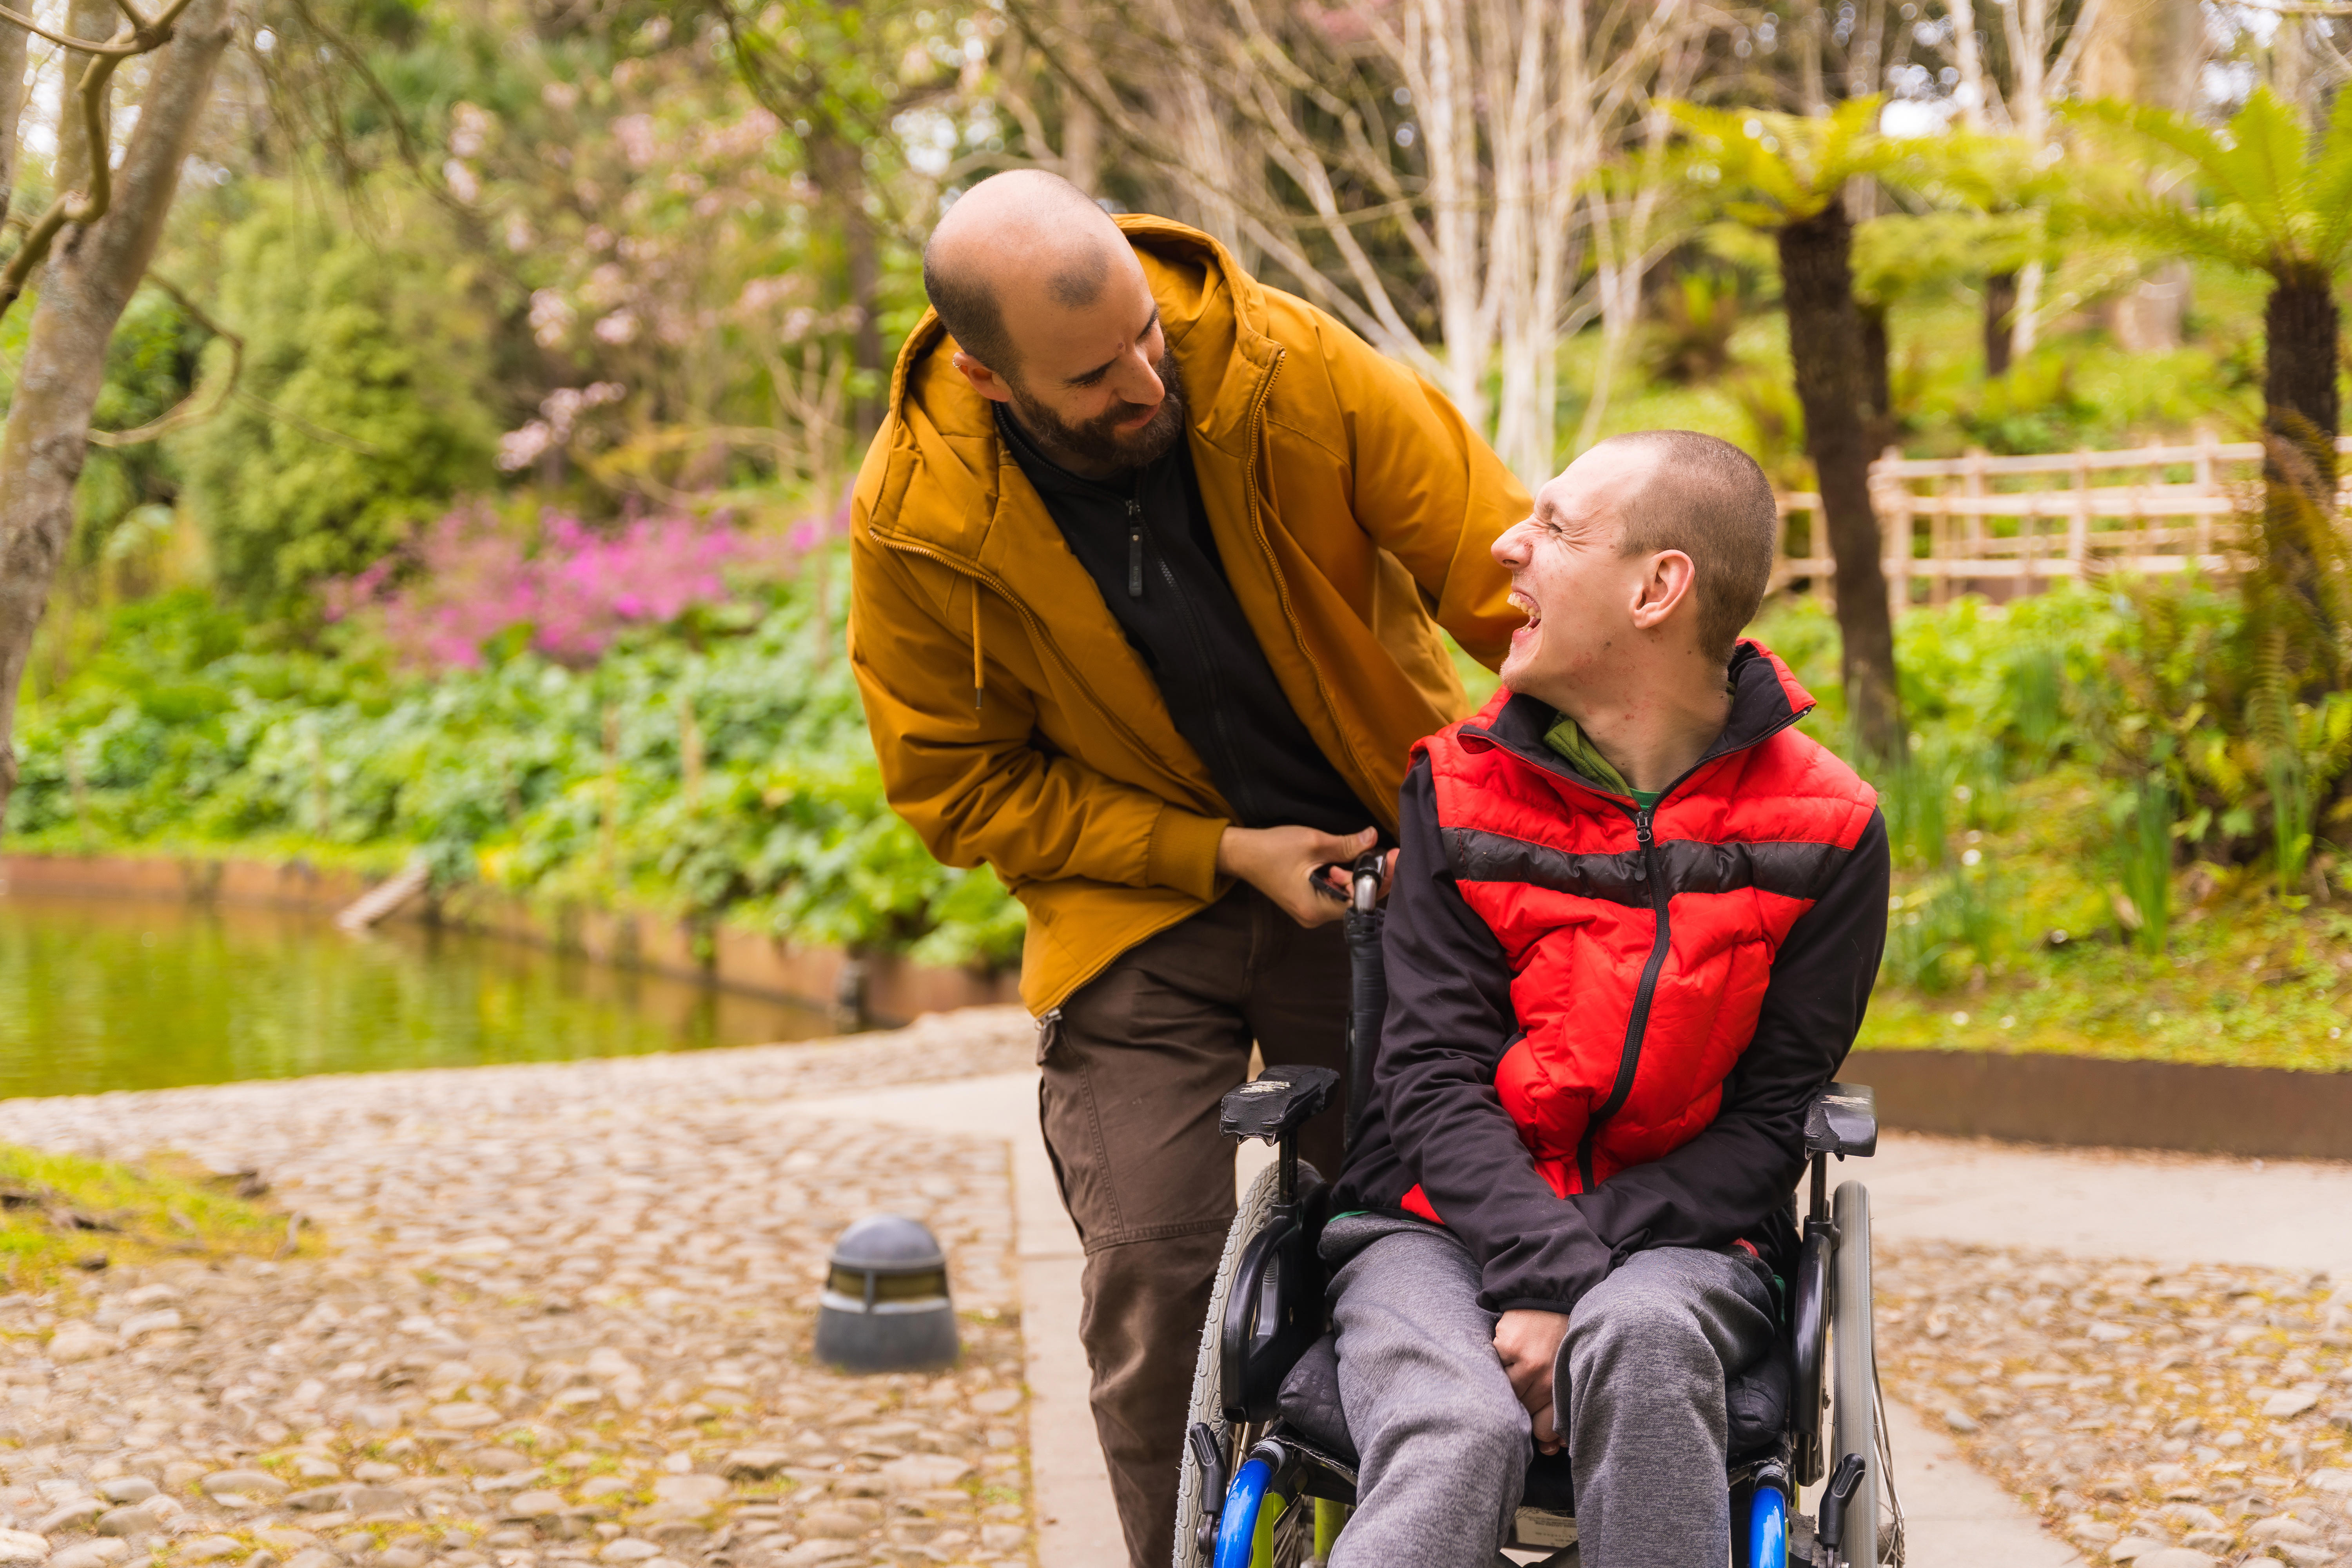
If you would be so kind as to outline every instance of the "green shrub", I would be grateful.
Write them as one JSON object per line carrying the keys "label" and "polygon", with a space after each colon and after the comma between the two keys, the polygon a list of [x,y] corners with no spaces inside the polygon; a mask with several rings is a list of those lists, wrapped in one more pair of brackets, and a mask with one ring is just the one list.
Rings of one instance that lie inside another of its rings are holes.
{"label": "green shrub", "polygon": [[445,884],[478,876],[499,885],[593,900],[619,899],[759,925],[796,940],[917,953],[930,963],[1011,962],[1020,948],[1023,914],[991,874],[940,868],[887,805],[841,639],[838,602],[817,622],[817,594],[800,582],[679,627],[634,632],[591,668],[572,670],[527,652],[427,679],[404,677],[356,640],[335,656],[245,647],[237,619],[198,593],[181,593],[117,612],[103,657],[23,718],[19,740],[24,773],[7,814],[9,835],[35,847],[246,844],[387,861],[422,851]]}
{"label": "green shrub", "polygon": [[[448,496],[491,484],[498,422],[488,408],[490,324],[457,247],[438,242],[443,221],[428,203],[399,201],[373,233],[362,233],[302,208],[295,195],[265,186],[256,207],[223,237],[217,316],[247,339],[241,394],[221,415],[171,439],[171,452],[186,477],[186,494],[211,537],[220,583],[249,608],[289,609],[312,580],[358,572],[399,545],[418,522],[446,509]],[[226,374],[227,344],[207,350],[207,377]]]}

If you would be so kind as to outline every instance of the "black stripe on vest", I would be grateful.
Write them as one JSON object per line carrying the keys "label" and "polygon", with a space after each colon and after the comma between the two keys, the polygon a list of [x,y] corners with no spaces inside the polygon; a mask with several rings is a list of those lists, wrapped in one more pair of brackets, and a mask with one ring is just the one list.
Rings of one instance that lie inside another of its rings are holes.
{"label": "black stripe on vest", "polygon": [[[1442,830],[1458,882],[1521,882],[1570,895],[1641,908],[1653,902],[1641,852],[1573,854],[1486,830],[1447,827]],[[1830,842],[1788,841],[1709,843],[1675,839],[1656,844],[1668,896],[1684,893],[1725,893],[1752,888],[1790,898],[1813,900],[1832,879],[1851,851]]]}

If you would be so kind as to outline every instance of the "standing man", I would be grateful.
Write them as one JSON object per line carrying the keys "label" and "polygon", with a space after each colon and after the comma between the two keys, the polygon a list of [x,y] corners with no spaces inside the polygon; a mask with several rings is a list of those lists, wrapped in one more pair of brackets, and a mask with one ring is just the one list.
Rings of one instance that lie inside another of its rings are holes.
{"label": "standing man", "polygon": [[[1267,1061],[1342,1067],[1347,953],[1313,873],[1392,836],[1409,747],[1468,709],[1438,627],[1491,664],[1519,621],[1490,544],[1528,512],[1529,498],[1440,393],[1311,306],[1255,281],[1209,236],[1152,216],[1113,218],[1057,176],[1024,171],[982,181],[953,205],[924,254],[928,314],[900,351],[887,414],[854,493],[851,652],[890,801],[944,863],[991,866],[1028,909],[1023,999],[1040,1020],[1041,1120],[1066,1202],[1087,1251],[1081,1332],[1092,1371],[1092,1404],[1134,1568],[1169,1563],[1184,1406],[1208,1295],[1234,1205],[1232,1152],[1215,1131],[1218,1099],[1245,1078],[1253,1040]],[[1336,1109],[1306,1130],[1306,1156],[1336,1173],[1341,1134]]]}

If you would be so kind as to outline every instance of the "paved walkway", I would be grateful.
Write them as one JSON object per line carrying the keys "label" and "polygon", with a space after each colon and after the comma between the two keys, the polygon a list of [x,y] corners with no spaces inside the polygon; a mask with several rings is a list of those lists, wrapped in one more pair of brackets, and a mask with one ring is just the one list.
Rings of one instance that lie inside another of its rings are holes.
{"label": "paved walkway", "polygon": [[[118,1265],[63,1289],[0,1294],[0,1564],[68,1568],[807,1568],[1031,1563],[1023,1455],[1024,1347],[1012,1306],[1049,1293],[1019,1280],[1004,1122],[912,1141],[885,1137],[870,1120],[784,1120],[797,1095],[942,1076],[1002,1076],[1034,1053],[1034,1026],[1013,1007],[836,1043],[541,1065],[375,1074],[0,1103],[0,1141],[123,1157],[171,1147],[222,1171],[254,1170],[327,1235],[324,1256]],[[814,1289],[838,1231],[877,1209],[922,1217],[944,1244],[958,1287],[965,1355],[952,1375],[845,1376],[808,1362]]]}
{"label": "paved walkway", "polygon": [[[0,1476],[0,1549],[58,1548],[49,1568],[113,1568],[151,1529],[175,1565],[256,1551],[303,1568],[588,1568],[589,1563],[677,1568],[723,1557],[745,1568],[802,1568],[849,1553],[895,1561],[1020,1561],[1033,1519],[1038,1568],[1104,1568],[1122,1557],[1077,1351],[1080,1255],[1038,1137],[1025,1016],[1002,1008],[849,1043],[547,1067],[401,1074],[6,1104],[0,1137],[125,1156],[161,1143],[265,1173],[327,1225],[341,1251],[320,1262],[116,1271],[79,1305],[18,1295],[0,1302],[1,1423],[18,1441]],[[2237,1561],[2254,1544],[2310,1568],[2352,1548],[2351,1471],[2336,1425],[2352,1427],[2352,1166],[2032,1148],[1888,1134],[1860,1174],[1874,1193],[1883,1368],[1916,1405],[1888,1409],[1915,1568],[2078,1568],[2084,1560],[2033,1512],[2115,1561],[2177,1541],[2184,1559]],[[950,1387],[835,1379],[771,1351],[806,1333],[803,1287],[837,1226],[876,1206],[927,1215],[943,1234],[968,1310],[1018,1298],[1021,1328],[973,1325],[973,1354]],[[191,1479],[263,1457],[318,1486],[282,1503],[187,1491]],[[152,1518],[86,1539],[97,1508],[151,1475],[167,1489]],[[1016,1423],[1026,1421],[1031,1507],[1019,1499]],[[950,1470],[988,1483],[982,1500],[945,1483]],[[769,1475],[790,1477],[797,1502],[781,1507]]]}
{"label": "paved walkway", "polygon": [[[1869,1181],[1882,1245],[1946,1242],[2177,1263],[2227,1262],[2308,1271],[2352,1265],[2352,1165],[2247,1162],[2102,1151],[2044,1150],[1887,1133],[1877,1159],[1841,1171]],[[1077,1251],[1034,1129],[1035,1075],[1020,1072],[931,1086],[799,1100],[793,1113],[837,1121],[857,1119],[948,1134],[992,1133],[1012,1143],[1019,1223],[1017,1243],[1030,1381],[1033,1479],[1036,1489],[1041,1568],[1094,1568],[1118,1560],[1118,1533],[1085,1404],[1085,1371],[1076,1345]],[[1999,1484],[1965,1462],[1944,1430],[1892,1404],[1888,1418],[1907,1516],[1912,1568],[1976,1568],[1994,1561],[2016,1568],[2064,1568],[2084,1562],[2074,1547],[2051,1534]]]}

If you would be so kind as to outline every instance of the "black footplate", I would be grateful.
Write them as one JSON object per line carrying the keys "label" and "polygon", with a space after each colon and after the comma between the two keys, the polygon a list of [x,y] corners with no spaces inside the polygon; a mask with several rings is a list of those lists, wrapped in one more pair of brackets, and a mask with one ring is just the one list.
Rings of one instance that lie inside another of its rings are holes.
{"label": "black footplate", "polygon": [[1258,1079],[1230,1090],[1221,1099],[1220,1131],[1227,1136],[1275,1142],[1294,1131],[1329,1105],[1340,1076],[1331,1069],[1301,1065],[1269,1066]]}

